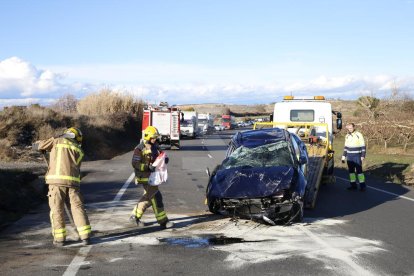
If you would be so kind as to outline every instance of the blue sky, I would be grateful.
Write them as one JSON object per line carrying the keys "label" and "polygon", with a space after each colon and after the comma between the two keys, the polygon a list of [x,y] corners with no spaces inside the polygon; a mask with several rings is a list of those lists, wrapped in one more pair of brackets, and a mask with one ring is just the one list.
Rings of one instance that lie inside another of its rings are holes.
{"label": "blue sky", "polygon": [[36,1],[2,0],[0,7],[0,105],[38,101],[46,103],[66,93],[71,93],[79,97],[97,90],[104,86],[129,93],[148,100],[168,100],[173,103],[225,102],[230,103],[272,102],[288,93],[304,95],[323,94],[331,97],[354,98],[366,93],[385,95],[395,82],[405,93],[413,94],[414,80],[414,0],[362,1],[201,1]]}

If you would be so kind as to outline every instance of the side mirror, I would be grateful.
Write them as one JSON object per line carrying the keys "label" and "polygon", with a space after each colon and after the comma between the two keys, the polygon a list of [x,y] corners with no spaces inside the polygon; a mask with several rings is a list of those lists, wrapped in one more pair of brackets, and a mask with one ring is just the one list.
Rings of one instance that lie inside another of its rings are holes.
{"label": "side mirror", "polygon": [[184,121],[184,113],[181,112],[180,115],[181,116],[180,121],[182,124]]}
{"label": "side mirror", "polygon": [[341,130],[342,128],[342,119],[341,118],[337,118],[336,121],[336,125],[338,130]]}
{"label": "side mirror", "polygon": [[270,122],[273,122],[273,114],[274,113],[270,114]]}
{"label": "side mirror", "polygon": [[303,155],[299,157],[299,164],[302,165],[306,164],[308,160],[307,160],[306,156],[303,156]]}

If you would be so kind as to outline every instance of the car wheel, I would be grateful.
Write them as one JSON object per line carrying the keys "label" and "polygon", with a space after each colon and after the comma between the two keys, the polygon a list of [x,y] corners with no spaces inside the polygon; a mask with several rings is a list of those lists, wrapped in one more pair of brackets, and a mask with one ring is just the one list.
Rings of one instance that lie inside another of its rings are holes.
{"label": "car wheel", "polygon": [[210,212],[214,214],[218,214],[219,205],[218,207],[217,205],[217,200],[212,199],[208,199],[208,207]]}

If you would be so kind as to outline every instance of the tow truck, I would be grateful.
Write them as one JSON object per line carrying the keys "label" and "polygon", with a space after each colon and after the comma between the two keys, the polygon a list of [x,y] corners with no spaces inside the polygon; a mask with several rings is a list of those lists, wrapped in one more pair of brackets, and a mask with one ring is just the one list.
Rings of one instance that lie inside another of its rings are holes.
{"label": "tow truck", "polygon": [[333,115],[336,115],[336,126],[338,130],[342,129],[342,116],[341,112],[332,110],[331,104],[325,100],[325,96],[303,97],[285,96],[282,102],[275,103],[274,110],[271,116],[271,122],[259,122],[254,124],[254,129],[274,127],[287,129],[290,132],[297,134],[305,143],[309,157],[309,161],[307,170],[307,186],[303,205],[307,208],[314,208],[316,203],[317,194],[322,183],[335,183],[334,170],[334,153],[332,145],[334,140],[333,123]]}
{"label": "tow truck", "polygon": [[180,149],[180,121],[181,111],[176,107],[170,107],[167,102],[162,102],[158,105],[153,105],[147,104],[143,111],[142,132],[150,125],[156,127],[158,130],[160,135],[159,140],[160,146],[166,146],[172,149]]}

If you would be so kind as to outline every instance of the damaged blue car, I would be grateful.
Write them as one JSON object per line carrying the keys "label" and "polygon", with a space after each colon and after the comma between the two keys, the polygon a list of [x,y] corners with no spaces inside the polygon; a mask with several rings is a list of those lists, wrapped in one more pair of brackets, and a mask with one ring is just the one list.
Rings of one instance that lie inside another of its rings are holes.
{"label": "damaged blue car", "polygon": [[284,129],[273,128],[236,133],[232,138],[224,160],[210,175],[206,196],[209,210],[214,213],[266,222],[271,225],[301,221],[303,217],[303,205],[307,183],[306,177],[307,173],[308,155],[305,145],[297,135],[291,133]]}

